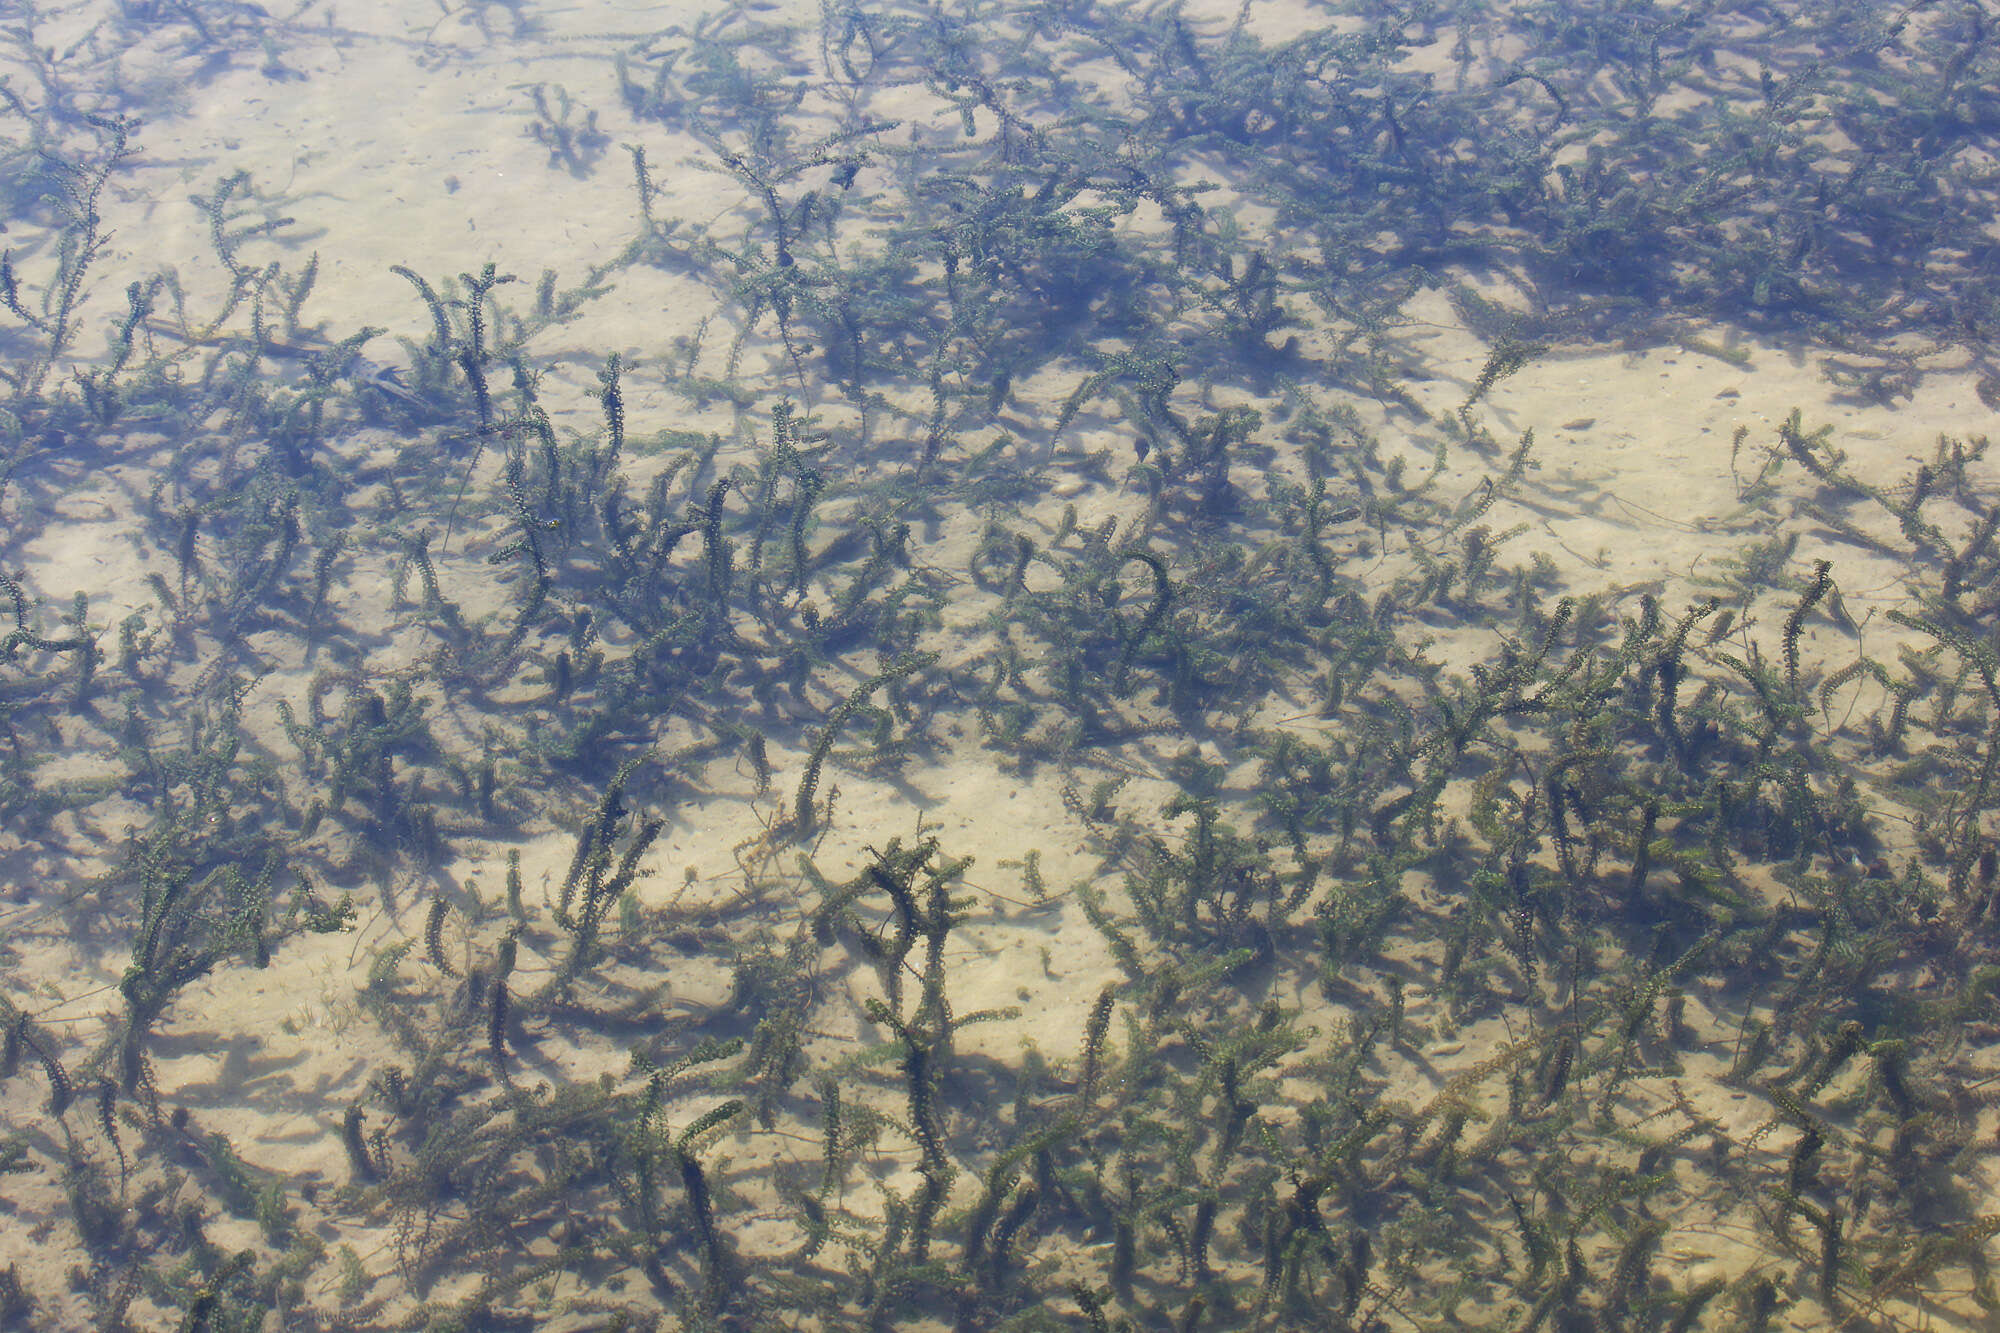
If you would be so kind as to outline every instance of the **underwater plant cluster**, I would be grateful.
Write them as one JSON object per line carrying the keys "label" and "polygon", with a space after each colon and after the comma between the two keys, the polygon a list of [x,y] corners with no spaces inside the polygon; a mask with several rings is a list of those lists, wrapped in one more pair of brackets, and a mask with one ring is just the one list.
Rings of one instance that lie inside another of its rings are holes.
{"label": "underwater plant cluster", "polygon": [[[399,308],[327,315],[314,206],[233,160],[194,169],[202,252],[134,275],[109,217],[179,114],[137,70],[251,68],[286,89],[351,32],[227,0],[119,1],[58,43],[29,11],[4,39],[0,307],[0,1235],[0,1327],[134,1329],[1764,1330],[1986,1327],[1995,1317],[2000,989],[2000,494],[1983,436],[1929,434],[1894,476],[1814,413],[1734,430],[1733,500],[1692,573],[1629,546],[1580,557],[1553,526],[1600,503],[1502,399],[1541,364],[1674,347],[1750,376],[1765,346],[1818,364],[1843,403],[1893,410],[1948,380],[1994,407],[1996,55],[1983,8],[1928,3],[1311,0],[1271,13],[1065,0],[827,0],[813,13],[740,5],[617,43],[593,86],[525,84],[513,122],[552,194],[614,180],[630,220],[614,253],[515,274],[479,246],[446,271],[392,263]],[[475,2],[447,13],[499,50],[547,38],[535,4]]]}

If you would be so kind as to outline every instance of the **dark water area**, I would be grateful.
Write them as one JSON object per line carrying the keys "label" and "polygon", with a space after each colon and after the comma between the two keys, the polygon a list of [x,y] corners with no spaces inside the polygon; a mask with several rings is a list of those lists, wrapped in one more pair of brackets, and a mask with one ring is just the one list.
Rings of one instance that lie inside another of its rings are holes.
{"label": "dark water area", "polygon": [[2000,499],[1984,430],[2000,403],[1996,18],[1981,4],[836,3],[729,7],[88,3],[9,10],[0,45],[0,1015],[0,1328],[172,1330],[1967,1330],[1993,1327],[1999,1178]]}

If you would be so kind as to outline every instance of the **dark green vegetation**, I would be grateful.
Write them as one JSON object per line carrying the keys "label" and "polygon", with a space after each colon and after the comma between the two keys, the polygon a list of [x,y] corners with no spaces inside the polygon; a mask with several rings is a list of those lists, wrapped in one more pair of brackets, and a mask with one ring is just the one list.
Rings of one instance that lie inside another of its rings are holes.
{"label": "dark green vegetation", "polygon": [[[1504,378],[1552,347],[1645,343],[1720,317],[1815,340],[1855,389],[1891,399],[1916,384],[1915,342],[1983,358],[2000,288],[1986,225],[1999,64],[1977,11],[1928,6],[1468,4],[1325,6],[1320,27],[1276,46],[1165,7],[836,4],[796,31],[720,16],[633,48],[599,90],[535,91],[535,135],[562,174],[633,169],[634,239],[615,261],[579,276],[401,272],[423,332],[403,342],[314,317],[312,260],[255,261],[288,226],[235,174],[200,196],[228,295],[200,310],[169,275],[87,303],[104,236],[97,202],[135,147],[131,123],[9,89],[0,464],[10,572],[91,468],[145,468],[139,523],[154,601],[108,625],[98,596],[4,576],[0,805],[10,871],[0,1203],[45,1182],[61,1206],[4,1223],[75,1255],[67,1287],[0,1273],[0,1323],[303,1328],[1491,1328],[1898,1327],[1940,1310],[1991,1318],[1988,1079],[1999,1000],[1994,812],[2000,779],[2000,516],[1983,439],[1941,440],[1909,477],[1866,477],[1801,416],[1738,449],[1760,463],[1742,498],[1765,532],[1705,584],[1632,595],[1572,588],[1505,516],[1536,491],[1534,438],[1496,441],[1479,408]],[[839,865],[816,839],[846,824],[836,774],[908,782],[970,758],[1057,782],[1104,872],[1068,891],[1118,964],[1076,1043],[999,1058],[974,1048],[958,970],[979,904],[962,850],[909,812]],[[365,959],[357,1005],[384,1036],[349,1082],[280,1109],[344,1146],[345,1172],[289,1175],[160,1090],[161,1045],[191,987],[230,988],[381,905],[406,932]],[[546,346],[648,267],[707,285],[714,317],[643,366],[586,348],[594,412],[569,424],[554,405]],[[679,807],[747,784],[737,896],[696,909],[636,891]],[[1403,307],[1440,290],[1493,348],[1461,405],[1427,418]],[[101,1031],[47,1008],[26,962],[36,939],[64,939],[117,980]],[[1805,540],[1899,569],[1898,640],[1852,649],[1840,565],[1801,556]],[[692,135],[742,207],[702,224],[677,216],[642,143]],[[469,852],[555,829],[575,851],[545,895]],[[701,434],[626,407],[664,380],[690,407],[732,406],[735,430]],[[723,1004],[665,1004],[677,968],[724,959],[734,986]],[[243,42],[239,8],[184,5],[203,43]],[[617,96],[635,129],[621,159],[582,106]],[[1469,285],[1506,269],[1534,313],[1503,314]],[[1125,780],[1153,753],[1166,801],[1134,802]],[[1059,482],[1106,500],[1095,520],[1043,498]]]}

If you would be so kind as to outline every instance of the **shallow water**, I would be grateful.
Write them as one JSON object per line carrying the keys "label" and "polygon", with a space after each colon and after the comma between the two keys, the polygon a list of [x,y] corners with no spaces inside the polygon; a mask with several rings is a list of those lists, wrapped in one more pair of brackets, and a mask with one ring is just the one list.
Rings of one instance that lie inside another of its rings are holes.
{"label": "shallow water", "polygon": [[1642,5],[824,5],[665,13],[644,5],[264,8],[197,2],[19,11],[6,43],[3,560],[15,626],[0,653],[2,1325],[26,1328],[1979,1328],[1992,1318],[1995,785],[2000,783],[1991,407],[1992,56],[1972,15],[1821,3],[1683,12]]}

